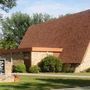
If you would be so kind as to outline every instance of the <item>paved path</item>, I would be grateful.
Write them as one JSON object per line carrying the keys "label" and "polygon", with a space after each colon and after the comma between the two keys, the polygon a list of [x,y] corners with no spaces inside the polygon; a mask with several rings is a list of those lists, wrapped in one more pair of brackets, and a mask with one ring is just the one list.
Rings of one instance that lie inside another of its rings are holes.
{"label": "paved path", "polygon": [[11,73],[14,75],[21,75],[34,76],[42,76],[46,77],[44,76],[48,77],[46,76],[55,77],[59,77],[72,78],[90,78],[90,76],[84,75],[75,75],[63,74],[53,74],[49,73],[51,74],[45,73],[34,74],[30,73]]}

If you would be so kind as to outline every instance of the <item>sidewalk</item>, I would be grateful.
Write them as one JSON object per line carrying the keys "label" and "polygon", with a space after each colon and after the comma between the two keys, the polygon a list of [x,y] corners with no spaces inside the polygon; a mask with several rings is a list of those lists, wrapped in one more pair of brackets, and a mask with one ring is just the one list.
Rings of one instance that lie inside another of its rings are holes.
{"label": "sidewalk", "polygon": [[31,73],[12,73],[12,75],[20,75],[33,76],[40,76],[44,77],[42,76],[46,77],[44,76],[48,77],[46,76],[51,77],[61,77],[72,78],[70,77],[75,78],[90,78],[90,76],[84,75],[74,75],[62,74],[57,74],[53,73],[55,74],[51,73],[39,73],[35,74]]}

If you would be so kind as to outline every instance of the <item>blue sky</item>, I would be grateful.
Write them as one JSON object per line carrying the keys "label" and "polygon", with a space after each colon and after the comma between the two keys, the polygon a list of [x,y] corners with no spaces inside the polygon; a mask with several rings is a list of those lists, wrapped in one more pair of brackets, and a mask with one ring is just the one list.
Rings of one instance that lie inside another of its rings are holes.
{"label": "blue sky", "polygon": [[90,9],[90,0],[17,0],[17,6],[10,10],[9,13],[5,13],[4,11],[0,11],[5,15],[3,16],[11,16],[12,13],[19,12],[19,11],[23,13],[28,13],[26,14],[32,15],[34,13],[47,13],[53,16],[56,16],[69,13],[73,13],[86,10],[89,9]]}
{"label": "blue sky", "polygon": [[[19,12],[19,11],[23,13],[28,13],[26,14],[32,15],[34,13],[43,13],[43,14],[45,13],[50,14],[50,15],[55,17],[59,16],[63,14],[63,15],[66,14],[70,13],[74,13],[82,11],[89,9],[90,9],[90,0],[17,0],[17,6],[13,8],[8,12],[10,13],[7,13],[0,9],[0,13],[4,14],[3,15],[3,16],[8,17],[9,15],[9,17],[13,14],[11,13]],[[1,29],[0,32],[1,34]]]}

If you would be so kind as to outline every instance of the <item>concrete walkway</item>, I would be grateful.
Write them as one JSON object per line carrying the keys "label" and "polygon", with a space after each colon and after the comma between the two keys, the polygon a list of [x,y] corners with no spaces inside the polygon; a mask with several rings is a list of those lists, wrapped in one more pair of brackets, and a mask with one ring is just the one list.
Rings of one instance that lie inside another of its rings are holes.
{"label": "concrete walkway", "polygon": [[39,73],[35,74],[31,73],[11,73],[14,75],[20,75],[33,76],[40,76],[44,77],[42,76],[46,77],[44,76],[48,77],[46,76],[51,77],[59,77],[72,78],[86,78],[90,79],[90,76],[88,75],[89,76],[85,75],[76,75],[64,74],[57,74],[53,73],[55,74],[49,73]]}

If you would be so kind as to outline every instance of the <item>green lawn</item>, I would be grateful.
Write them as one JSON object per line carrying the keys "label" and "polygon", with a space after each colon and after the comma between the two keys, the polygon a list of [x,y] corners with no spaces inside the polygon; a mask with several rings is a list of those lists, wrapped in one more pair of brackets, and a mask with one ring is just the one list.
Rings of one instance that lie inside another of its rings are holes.
{"label": "green lawn", "polygon": [[52,77],[41,77],[37,76],[39,77],[29,76],[20,76],[21,79],[20,82],[10,83],[0,83],[0,90],[50,90],[52,88],[63,88],[70,87],[85,86],[90,86],[90,79],[84,79],[86,78],[81,79],[77,78],[66,78]]}

